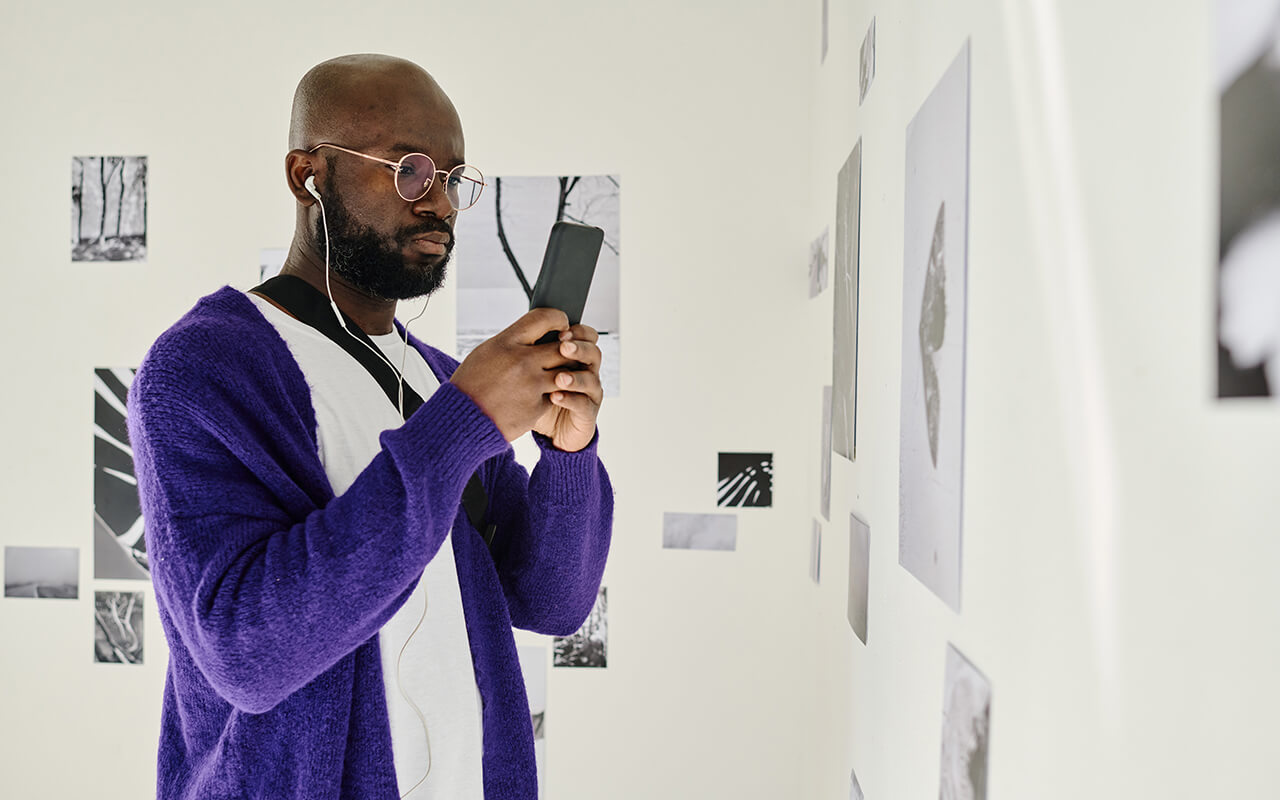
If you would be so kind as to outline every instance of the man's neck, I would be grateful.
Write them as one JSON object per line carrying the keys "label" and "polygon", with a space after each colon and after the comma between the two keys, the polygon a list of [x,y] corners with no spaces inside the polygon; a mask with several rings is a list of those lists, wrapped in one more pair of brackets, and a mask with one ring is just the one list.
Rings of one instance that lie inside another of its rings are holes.
{"label": "man's neck", "polygon": [[335,274],[330,274],[326,286],[326,270],[323,260],[301,250],[295,242],[290,249],[280,273],[284,275],[293,275],[306,281],[320,292],[330,296],[339,309],[356,323],[364,333],[371,336],[394,332],[393,322],[397,305],[396,301],[373,298],[351,286]]}

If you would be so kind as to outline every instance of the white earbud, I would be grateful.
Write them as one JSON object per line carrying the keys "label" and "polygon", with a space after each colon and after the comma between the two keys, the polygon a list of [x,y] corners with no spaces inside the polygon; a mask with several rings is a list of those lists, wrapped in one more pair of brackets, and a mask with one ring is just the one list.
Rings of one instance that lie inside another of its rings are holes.
{"label": "white earbud", "polygon": [[319,201],[321,199],[318,191],[315,185],[315,179],[314,175],[309,175],[304,182],[304,186],[311,195]]}

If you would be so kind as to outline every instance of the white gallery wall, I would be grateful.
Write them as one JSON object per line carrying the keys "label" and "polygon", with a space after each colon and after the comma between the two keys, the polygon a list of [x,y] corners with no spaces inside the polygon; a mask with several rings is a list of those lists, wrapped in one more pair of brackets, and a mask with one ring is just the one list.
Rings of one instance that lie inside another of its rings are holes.
{"label": "white gallery wall", "polygon": [[[822,2],[505,2],[444,4],[230,3],[189,8],[156,2],[8,4],[0,13],[0,102],[6,110],[0,211],[9,291],[0,324],[7,346],[0,547],[79,548],[77,599],[0,598],[0,796],[133,798],[151,795],[167,649],[147,583],[94,578],[94,368],[136,366],[151,341],[204,293],[257,284],[259,249],[289,244],[294,210],[282,180],[289,106],[296,80],[314,63],[347,52],[387,52],[421,62],[450,93],[463,119],[469,159],[492,175],[620,175],[623,393],[604,405],[601,451],[618,493],[609,569],[608,667],[546,669],[546,798],[847,798],[853,769],[867,798],[931,798],[939,795],[944,670],[951,643],[991,682],[988,797],[1269,797],[1280,702],[1276,590],[1280,412],[1269,402],[1213,400],[1217,157],[1210,4],[1031,0],[829,0],[826,59],[822,58]],[[906,127],[967,40],[971,59],[963,540],[958,613],[897,563]],[[830,521],[823,520],[820,582],[809,579],[810,529],[819,512],[821,387],[832,383],[833,289],[808,297],[808,243],[835,224],[837,171],[861,138],[856,460],[833,456]],[[145,262],[72,262],[66,230],[73,156],[147,156],[147,250]],[[144,663],[94,663],[94,591],[143,591]],[[717,452],[773,452],[772,508],[716,509]],[[737,513],[736,551],[663,550],[663,513]],[[866,644],[847,622],[851,513],[871,527]],[[449,351],[455,334],[455,274],[412,330]],[[876,77],[859,105],[859,46],[876,18]]]}

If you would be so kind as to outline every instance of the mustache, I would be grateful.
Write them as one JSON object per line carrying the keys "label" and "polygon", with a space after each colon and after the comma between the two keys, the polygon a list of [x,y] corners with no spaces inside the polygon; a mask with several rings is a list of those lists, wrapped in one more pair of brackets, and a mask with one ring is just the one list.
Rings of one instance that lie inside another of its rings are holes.
{"label": "mustache", "polygon": [[427,219],[413,226],[400,229],[396,235],[397,243],[403,246],[414,239],[429,233],[445,233],[449,237],[446,247],[451,250],[455,241],[453,229],[448,223],[438,219]]}

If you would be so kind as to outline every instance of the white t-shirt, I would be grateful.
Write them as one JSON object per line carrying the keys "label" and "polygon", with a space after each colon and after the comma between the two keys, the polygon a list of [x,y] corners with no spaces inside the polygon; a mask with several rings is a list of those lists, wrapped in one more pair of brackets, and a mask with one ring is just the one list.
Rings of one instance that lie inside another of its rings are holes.
{"label": "white t-shirt", "polygon": [[[400,793],[409,800],[483,800],[481,702],[470,653],[451,538],[447,538],[427,566],[412,595],[383,628],[379,636],[396,774]],[[404,423],[398,411],[369,373],[356,360],[321,333],[286,314],[257,295],[247,295],[284,339],[311,389],[316,418],[320,458],[336,495],[343,494],[381,449],[377,436]],[[403,355],[405,382],[426,400],[440,385],[423,357],[394,333],[370,337],[399,370]],[[400,691],[408,694],[426,719],[427,732]],[[396,661],[408,639],[401,661],[397,685]],[[427,780],[413,789],[427,771],[429,761],[432,765]]]}

